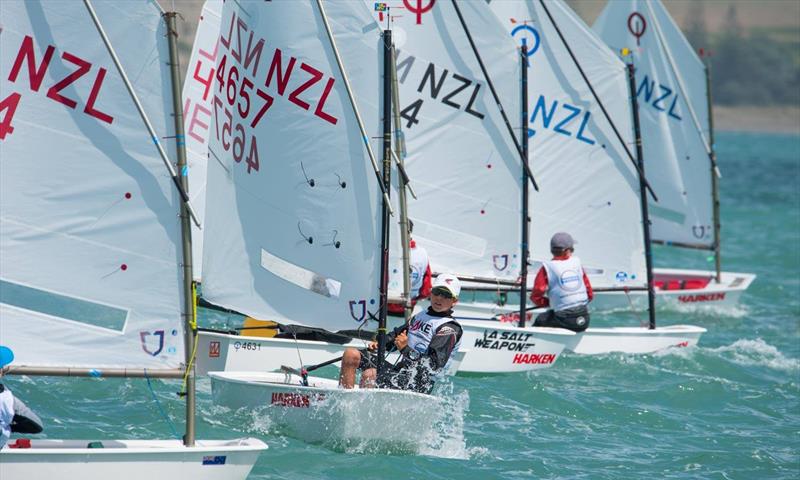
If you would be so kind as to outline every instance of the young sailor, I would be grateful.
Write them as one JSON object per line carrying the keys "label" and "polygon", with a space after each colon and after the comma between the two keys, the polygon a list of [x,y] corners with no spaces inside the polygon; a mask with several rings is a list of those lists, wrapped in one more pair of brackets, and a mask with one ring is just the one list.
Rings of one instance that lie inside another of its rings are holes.
{"label": "young sailor", "polygon": [[547,311],[537,316],[533,326],[558,327],[580,332],[588,328],[590,319],[587,306],[593,297],[592,287],[578,257],[571,255],[574,251],[574,241],[568,233],[560,232],[552,236],[550,243],[553,259],[544,262],[537,274],[530,299],[539,307],[550,307]]}
{"label": "young sailor", "polygon": [[[9,438],[11,433],[40,433],[42,430],[42,423],[38,416],[33,412],[20,400],[13,395],[10,390],[0,383],[0,448],[3,448]],[[14,360],[14,353],[8,348],[4,346],[0,346],[0,379],[3,375],[3,368]]]}
{"label": "young sailor", "polygon": [[433,283],[431,294],[431,304],[426,312],[420,312],[411,319],[410,324],[399,327],[387,335],[387,351],[399,350],[401,355],[399,361],[393,365],[385,360],[382,376],[377,376],[376,361],[374,353],[377,349],[377,342],[373,341],[368,347],[369,353],[348,347],[343,357],[339,384],[344,388],[353,388],[357,369],[363,371],[360,384],[363,389],[372,387],[401,389],[429,393],[432,389],[437,377],[447,371],[453,353],[458,350],[463,329],[453,317],[453,306],[457,303],[461,284],[456,276],[449,274],[440,274]]}

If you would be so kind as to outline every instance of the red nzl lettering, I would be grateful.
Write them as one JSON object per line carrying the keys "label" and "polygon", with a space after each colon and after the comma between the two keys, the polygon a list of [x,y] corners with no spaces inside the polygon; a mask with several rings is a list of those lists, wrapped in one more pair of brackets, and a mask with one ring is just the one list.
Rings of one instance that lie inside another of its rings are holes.
{"label": "red nzl lettering", "polygon": [[[265,87],[270,87],[274,76],[276,79],[276,88],[278,95],[283,96],[285,95],[286,88],[293,72],[296,61],[295,57],[288,58],[286,69],[282,68],[283,62],[281,49],[276,49],[272,59],[268,73],[265,82]],[[310,103],[300,98],[301,94],[322,80],[323,72],[305,63],[301,63],[300,69],[310,75],[310,78],[289,93],[288,100],[304,110],[310,110]],[[338,123],[338,119],[324,111],[324,106],[336,80],[331,77],[326,82],[319,100],[314,110],[314,115],[334,125]]]}
{"label": "red nzl lettering", "polygon": [[[46,50],[42,62],[37,69],[32,37],[26,36],[23,40],[9,76],[9,81],[15,82],[22,67],[23,60],[27,63],[30,89],[35,92],[39,90],[55,50],[55,46],[49,45]],[[75,70],[49,88],[46,96],[70,108],[75,109],[77,105],[76,101],[61,94],[60,92],[88,73],[92,67],[91,63],[77,56],[65,51],[62,55],[62,59],[77,66]],[[106,74],[106,69],[99,68],[83,112],[109,124],[113,123],[113,117],[95,108],[96,102]]]}

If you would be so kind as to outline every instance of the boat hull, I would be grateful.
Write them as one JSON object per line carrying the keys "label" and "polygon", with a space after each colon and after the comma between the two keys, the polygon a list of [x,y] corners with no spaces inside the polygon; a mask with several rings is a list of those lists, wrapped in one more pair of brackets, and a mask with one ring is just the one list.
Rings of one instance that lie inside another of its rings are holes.
{"label": "boat hull", "polygon": [[[204,375],[211,371],[239,371],[270,372],[279,371],[283,365],[298,368],[302,365],[307,366],[322,363],[342,355],[346,348],[364,349],[369,342],[361,340],[354,340],[346,344],[338,344],[321,341],[257,337],[249,337],[231,334],[201,331],[198,336],[198,353],[196,358],[197,374]],[[455,375],[465,353],[457,351],[448,367],[447,375]],[[393,351],[387,355],[386,360],[393,363],[398,360],[399,354]],[[333,364],[339,365],[340,361]]]}
{"label": "boat hull", "polygon": [[[212,388],[212,395],[214,403],[234,409],[255,409],[269,417],[271,422],[290,435],[307,442],[336,445],[371,444],[377,443],[403,449],[414,449],[420,436],[433,431],[436,416],[426,413],[438,410],[443,400],[438,397],[410,391],[383,389],[341,389],[335,380],[313,377],[309,377],[309,386],[302,386],[298,375],[263,372],[209,372]],[[413,430],[409,428],[408,420],[414,418]]]}
{"label": "boat hull", "polygon": [[[756,278],[756,274],[729,272],[722,272],[720,284],[713,281],[714,272],[697,270],[659,268],[654,270],[654,280],[656,287],[656,308],[668,308],[678,306],[708,308],[732,308],[737,305],[742,294]],[[646,310],[648,305],[648,291],[617,291],[611,292],[595,291],[591,307],[592,311],[597,312],[634,309],[638,311]],[[470,319],[490,318],[496,315],[503,316],[508,315],[512,316],[518,309],[518,305],[514,304],[499,305],[491,302],[462,302],[458,306],[459,313]],[[697,284],[699,288],[688,288]]]}
{"label": "boat hull", "polygon": [[204,375],[211,371],[259,371],[266,372],[279,370],[283,365],[299,367],[301,358],[304,365],[312,365],[321,363],[341,355],[347,347],[364,348],[368,342],[361,340],[354,340],[344,345],[320,341],[248,336],[200,331],[198,337],[198,347],[196,361],[196,373]]}
{"label": "boat hull", "polygon": [[463,330],[461,344],[465,355],[458,369],[457,374],[472,373],[503,373],[518,372],[548,368],[554,364],[575,333],[564,329],[541,327],[530,327],[522,328],[492,320],[459,320]]}
{"label": "boat hull", "polygon": [[[84,480],[134,480],[164,478],[189,478],[197,480],[245,479],[249,474],[260,453],[267,449],[267,445],[258,439],[249,438],[227,441],[208,441],[198,440],[195,447],[184,447],[179,440],[31,440],[29,448],[12,448],[8,445],[0,451],[0,479],[48,480],[73,478]],[[102,448],[86,448],[90,443],[97,447],[103,444]]]}
{"label": "boat hull", "polygon": [[[722,272],[720,284],[711,280],[716,273],[709,271],[659,268],[654,270],[654,281],[656,285],[656,295],[657,307],[691,306],[721,308],[732,308],[737,305],[742,294],[756,278],[756,274],[729,272]],[[647,310],[647,291],[633,291],[631,292],[597,292],[592,303],[592,310],[599,311],[621,309],[630,309],[632,304],[635,310]],[[690,288],[694,284],[699,288]]]}
{"label": "boat hull", "polygon": [[583,332],[576,334],[565,348],[573,353],[586,355],[614,353],[643,354],[652,353],[672,348],[683,348],[697,345],[702,334],[706,332],[705,328],[689,325],[676,325],[651,329],[639,327],[590,328]]}

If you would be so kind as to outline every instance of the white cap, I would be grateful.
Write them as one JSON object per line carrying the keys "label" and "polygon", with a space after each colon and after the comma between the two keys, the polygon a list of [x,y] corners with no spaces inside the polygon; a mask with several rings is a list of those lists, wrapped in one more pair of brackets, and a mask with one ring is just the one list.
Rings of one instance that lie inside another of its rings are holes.
{"label": "white cap", "polygon": [[459,279],[455,275],[449,274],[439,274],[436,278],[433,283],[432,288],[441,287],[447,288],[451,293],[454,297],[458,297],[460,293],[461,287]]}

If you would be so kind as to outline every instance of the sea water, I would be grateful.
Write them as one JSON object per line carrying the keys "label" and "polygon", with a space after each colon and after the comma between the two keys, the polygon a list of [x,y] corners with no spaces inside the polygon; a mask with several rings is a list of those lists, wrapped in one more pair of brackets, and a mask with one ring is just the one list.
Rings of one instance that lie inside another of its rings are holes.
{"label": "sea water", "polygon": [[[696,348],[676,349],[653,355],[562,356],[553,368],[532,373],[452,378],[442,389],[448,400],[437,436],[421,435],[416,454],[351,446],[311,445],[292,438],[257,412],[235,411],[212,404],[209,380],[198,379],[198,438],[259,437],[270,445],[253,470],[250,479],[464,478],[700,479],[800,479],[800,137],[722,132],[717,137],[717,149],[721,172],[722,258],[724,270],[755,273],[759,276],[734,309],[713,310],[667,308],[658,311],[658,324],[695,324],[709,329]],[[3,381],[43,418],[48,438],[167,438],[182,432],[183,404],[176,395],[181,382],[137,379],[77,379],[7,377]],[[656,266],[714,269],[706,253],[656,248]],[[639,318],[627,312],[592,316],[592,325],[637,324]],[[205,310],[200,321],[207,325],[219,325],[239,320]],[[402,425],[410,436],[416,436],[413,417]],[[321,374],[333,378],[337,370],[327,366]]]}

